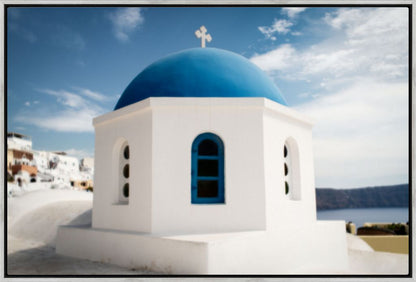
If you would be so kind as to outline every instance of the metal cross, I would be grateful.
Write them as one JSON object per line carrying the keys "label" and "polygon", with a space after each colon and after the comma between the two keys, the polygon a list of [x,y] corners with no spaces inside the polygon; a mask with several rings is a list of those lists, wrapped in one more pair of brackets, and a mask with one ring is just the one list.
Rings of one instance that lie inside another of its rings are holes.
{"label": "metal cross", "polygon": [[201,38],[201,47],[204,48],[205,48],[205,41],[210,42],[212,41],[211,35],[206,33],[207,32],[207,28],[206,30],[205,26],[201,26],[199,30],[195,31],[195,34],[197,38]]}

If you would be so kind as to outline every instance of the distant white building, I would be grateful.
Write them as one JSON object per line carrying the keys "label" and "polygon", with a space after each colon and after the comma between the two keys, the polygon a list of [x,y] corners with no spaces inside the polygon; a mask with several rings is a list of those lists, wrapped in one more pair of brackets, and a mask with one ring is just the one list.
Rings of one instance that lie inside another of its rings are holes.
{"label": "distant white building", "polygon": [[44,170],[49,168],[49,152],[45,151],[41,151],[33,150],[33,156],[34,160],[33,161],[35,166],[37,166],[39,170],[40,169]]}
{"label": "distant white building", "polygon": [[175,53],[151,65],[138,75],[125,90],[113,111],[94,119],[95,135],[95,184],[92,227],[61,227],[57,239],[57,252],[66,255],[111,263],[134,268],[146,268],[156,271],[180,274],[301,274],[325,270],[333,272],[345,270],[348,264],[345,225],[343,221],[317,221],[312,144],[312,125],[309,120],[288,107],[278,89],[263,72],[243,57],[227,51],[210,48],[198,48]]}
{"label": "distant white building", "polygon": [[[30,182],[38,181],[43,182],[52,182],[62,184],[71,187],[71,183],[88,183],[85,188],[92,186],[93,164],[93,159],[89,158],[85,158],[82,163],[88,168],[81,171],[80,161],[75,157],[69,156],[64,152],[56,152],[36,150],[32,150],[32,142],[30,137],[19,133],[10,132],[7,136],[7,145],[8,149],[7,162],[7,168],[10,175],[15,174],[21,169],[28,171],[30,175]],[[21,180],[27,180],[22,178],[19,176]]]}
{"label": "distant white building", "polygon": [[65,152],[34,151],[33,151],[34,159],[34,163],[38,168],[41,172],[39,175],[42,181],[52,181],[63,184],[67,184],[69,188],[73,182],[77,182],[88,181],[89,184],[91,184],[93,170],[81,170],[79,160],[75,157],[66,155]]}
{"label": "distant white building", "polygon": [[79,172],[79,160],[75,157],[69,156],[64,152],[53,152],[49,154],[49,159],[56,163],[56,169],[67,172],[71,173],[75,173]]}
{"label": "distant white building", "polygon": [[25,176],[26,172],[29,176],[30,182],[37,182],[37,169],[34,163],[34,158],[32,152],[25,150],[20,150],[15,148],[13,149],[7,149],[7,169],[9,176],[9,181],[13,176],[13,179],[19,183],[19,187],[23,182],[28,182]]}
{"label": "distant white building", "polygon": [[81,170],[89,171],[93,171],[94,167],[94,159],[90,157],[86,157],[86,158],[81,159]]}
{"label": "distant white building", "polygon": [[55,169],[59,171],[70,173],[74,173],[79,172],[79,160],[75,157],[69,156],[65,154],[67,153],[61,152],[37,151],[33,151],[34,157],[34,162],[39,168],[46,169]]}
{"label": "distant white building", "polygon": [[25,135],[13,132],[9,132],[8,134],[7,132],[7,145],[8,149],[15,149],[23,151],[28,151],[29,153],[32,149],[32,141],[30,137]]}

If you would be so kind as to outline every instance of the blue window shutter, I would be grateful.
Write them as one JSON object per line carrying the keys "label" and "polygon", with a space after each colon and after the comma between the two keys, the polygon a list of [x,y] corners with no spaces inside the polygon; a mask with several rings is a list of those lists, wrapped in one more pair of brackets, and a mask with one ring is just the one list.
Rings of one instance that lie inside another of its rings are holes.
{"label": "blue window shutter", "polygon": [[[220,137],[212,133],[202,133],[196,137],[192,144],[191,163],[191,204],[212,204],[225,203],[224,182],[224,145]],[[208,167],[200,167],[200,171],[198,165],[199,161],[203,161],[200,163],[202,164],[204,160]],[[216,170],[209,166],[210,162]],[[208,143],[206,140],[212,141]],[[205,141],[200,147],[200,144]],[[200,150],[202,150],[202,155],[200,151]]]}

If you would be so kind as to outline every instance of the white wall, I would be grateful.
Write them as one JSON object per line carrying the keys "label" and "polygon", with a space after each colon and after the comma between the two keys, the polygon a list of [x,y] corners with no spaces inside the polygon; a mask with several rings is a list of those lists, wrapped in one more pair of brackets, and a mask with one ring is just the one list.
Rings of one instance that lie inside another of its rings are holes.
{"label": "white wall", "polygon": [[[152,122],[152,117],[151,112],[148,108],[141,111],[139,108],[137,112],[127,112],[125,108],[118,111],[117,115],[114,117],[115,111],[106,115],[114,118],[100,122],[100,118],[95,118],[95,162],[93,216],[93,222],[92,224],[94,228],[104,228],[145,232],[151,232],[151,176],[152,158],[151,154]],[[119,154],[118,150],[125,141],[128,142],[130,150],[130,173],[129,182],[130,188],[128,204],[119,202],[120,185],[118,179],[118,174],[119,170],[118,166]],[[125,113],[121,118],[118,114],[120,113]]]}
{"label": "white wall", "polygon": [[48,157],[48,153],[45,151],[33,151],[33,154],[34,162],[38,169],[43,170],[47,169],[49,160]]}
{"label": "white wall", "polygon": [[8,149],[14,149],[26,151],[31,151],[32,147],[32,141],[30,140],[20,138],[16,137],[8,137],[7,140],[7,145]]}
{"label": "white wall", "polygon": [[221,274],[289,274],[320,274],[341,273],[345,272],[348,267],[347,245],[345,229],[345,223],[342,221],[333,221],[331,222],[320,222],[294,226],[281,232],[264,232],[263,234],[257,233],[244,235],[232,236],[227,240],[219,240],[214,244],[210,245],[208,266],[208,273]]}
{"label": "white wall", "polygon": [[94,166],[94,158],[86,157],[81,160],[81,164],[84,170],[85,169],[89,169],[93,170]]}
{"label": "white wall", "polygon": [[225,275],[258,274],[268,275],[291,274],[321,274],[344,273],[348,267],[347,243],[345,229],[345,222],[341,221],[334,222],[321,222],[298,226],[284,232],[253,231],[215,234],[160,236],[127,232],[100,230],[88,228],[72,227],[59,227],[57,241],[57,253],[75,257],[110,263],[126,267],[139,269],[144,268],[159,273],[184,274],[221,274]]}
{"label": "white wall", "polygon": [[[93,223],[94,227],[157,233],[188,233],[221,232],[266,229],[266,220],[269,228],[287,225],[295,225],[301,222],[316,221],[315,192],[314,187],[311,130],[311,124],[292,110],[263,98],[151,98],[96,118],[94,122],[96,132],[95,161],[95,185]],[[219,136],[224,143],[225,165],[225,204],[191,204],[191,144],[198,135],[205,132],[210,132]],[[283,167],[283,145],[287,138],[295,139],[299,153],[299,169],[301,178],[298,184],[298,194],[294,200],[284,194]],[[119,148],[126,140],[130,147],[130,195],[128,204],[119,201],[120,185],[118,179]]]}
{"label": "white wall", "polygon": [[99,230],[88,228],[74,228],[62,226],[58,229],[56,251],[59,254],[113,264],[136,269],[144,269],[152,271],[156,273],[179,274],[204,274],[208,273],[208,251],[207,244],[203,243],[183,241],[169,238],[157,237],[135,233]]}
{"label": "white wall", "polygon": [[[312,139],[312,124],[294,111],[275,103],[267,105],[268,109],[265,111],[264,120],[264,137],[265,175],[267,202],[267,228],[281,229],[284,230],[291,226],[295,226],[301,224],[306,224],[316,221],[316,212],[314,174]],[[288,140],[288,152],[291,158],[291,165],[289,169],[293,173],[289,190],[289,194],[285,195],[284,161],[283,147]],[[292,115],[292,119],[287,117]]]}
{"label": "white wall", "polygon": [[[265,228],[265,205],[263,163],[263,145],[262,108],[247,103],[247,99],[228,98],[194,98],[178,99],[167,98],[156,101],[163,104],[154,105],[153,113],[153,162],[152,231],[156,233],[172,232],[177,233],[219,232],[243,230],[261,230]],[[205,132],[214,133],[220,137],[224,144],[225,186],[225,204],[191,204],[191,151],[192,143],[197,136]]]}
{"label": "white wall", "polygon": [[[145,267],[154,271],[181,274],[278,274],[329,273],[341,273],[348,267],[345,222],[320,222],[316,221],[311,125],[306,119],[292,110],[263,98],[150,98],[94,119],[96,136],[95,157],[95,181],[92,228],[59,228],[57,252],[62,254],[117,264],[129,267]],[[225,157],[225,204],[191,204],[191,149],[193,141],[200,133],[211,132],[218,135],[224,143]],[[119,202],[118,164],[121,145],[127,141],[130,148],[130,195],[128,203]],[[298,159],[298,181],[293,181],[292,194],[285,195],[283,160],[283,146],[288,139],[294,159]]]}
{"label": "white wall", "polygon": [[79,172],[79,162],[77,158],[75,157],[65,155],[61,155],[52,153],[50,153],[49,157],[50,159],[54,156],[58,158],[59,160],[58,164],[57,169],[59,169],[66,172],[73,172],[71,173]]}

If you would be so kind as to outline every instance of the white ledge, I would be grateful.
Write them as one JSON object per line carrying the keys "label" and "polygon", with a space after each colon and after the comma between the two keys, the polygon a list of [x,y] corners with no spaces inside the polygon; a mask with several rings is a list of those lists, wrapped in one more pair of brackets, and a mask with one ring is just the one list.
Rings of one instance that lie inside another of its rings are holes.
{"label": "white ledge", "polygon": [[93,119],[93,125],[97,126],[107,122],[121,118],[126,115],[143,113],[148,110],[155,109],[178,107],[188,108],[189,107],[201,107],[220,108],[225,107],[264,110],[266,114],[276,114],[282,117],[282,115],[302,123],[307,126],[312,126],[313,124],[309,118],[288,107],[268,99],[260,97],[239,98],[231,97],[209,97],[205,98],[199,97],[151,97],[135,103],[113,111],[97,117]]}

